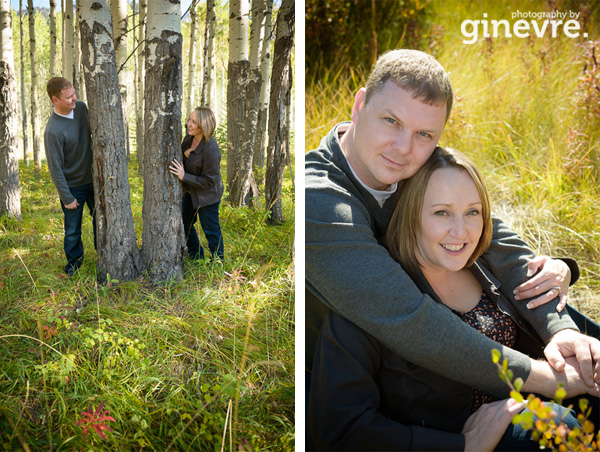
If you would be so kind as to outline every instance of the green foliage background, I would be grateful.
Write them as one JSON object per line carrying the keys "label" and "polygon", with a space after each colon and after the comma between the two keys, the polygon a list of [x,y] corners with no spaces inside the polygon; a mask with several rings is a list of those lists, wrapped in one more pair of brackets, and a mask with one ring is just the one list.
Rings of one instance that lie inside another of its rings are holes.
{"label": "green foliage background", "polygon": [[[291,180],[287,177],[283,190],[284,225],[268,227],[263,209],[221,207],[221,218],[226,254],[225,265],[187,262],[185,279],[151,287],[144,280],[97,286],[90,216],[84,216],[83,235],[86,257],[84,265],[72,278],[64,276],[62,211],[44,162],[41,175],[22,165],[21,171],[23,222],[0,218],[0,450],[92,450],[219,451],[223,447],[251,447],[258,451],[294,451],[294,284],[293,255],[294,195]],[[102,402],[116,422],[105,422],[112,429],[104,442],[91,428],[85,439],[78,422],[91,403],[93,412]],[[129,163],[133,213],[137,238],[141,237],[142,184],[135,161]],[[232,446],[230,429],[238,438]]]}
{"label": "green foliage background", "polygon": [[[398,47],[418,48],[434,55],[450,74],[455,93],[455,104],[439,145],[454,147],[467,153],[483,171],[492,194],[495,212],[524,237],[537,254],[576,257],[582,271],[582,279],[570,292],[570,303],[600,321],[600,229],[598,172],[600,168],[600,69],[597,58],[600,53],[600,3],[593,1],[433,1],[404,0],[405,10],[411,13],[410,17],[399,14],[397,20],[401,25],[379,44],[379,52]],[[336,64],[322,64],[307,57],[306,77],[306,151],[315,148],[321,138],[337,123],[349,119],[355,93],[365,82],[370,65],[368,48],[358,46],[346,46],[335,54]],[[554,39],[548,31],[544,37],[512,38],[501,37],[481,38],[472,45],[464,44],[460,26],[463,20],[482,20],[486,12],[488,20],[508,20],[512,25],[511,12],[550,12],[554,10],[578,12],[582,31],[589,37],[569,38],[560,31]],[[358,26],[368,22],[368,12],[355,15],[347,12],[336,25],[365,37],[373,32],[368,26]],[[321,41],[310,39],[307,31],[306,54],[319,51],[312,48]],[[350,9],[372,2],[342,2]],[[324,24],[319,23],[305,27],[314,31]],[[326,27],[327,32],[338,34],[343,32]],[[384,30],[378,30],[378,36],[388,36]],[[412,30],[412,34],[404,33],[404,28]]]}
{"label": "green foliage background", "polygon": [[[233,208],[222,202],[220,211],[226,257],[224,265],[187,262],[184,279],[153,287],[142,280],[103,286],[96,285],[95,259],[90,218],[84,213],[83,239],[86,252],[85,264],[71,279],[64,275],[62,210],[44,161],[40,173],[20,162],[22,222],[0,217],[0,450],[193,451],[229,450],[294,451],[294,359],[295,343],[293,238],[295,194],[290,170],[286,169],[282,196],[285,224],[276,227],[267,225],[263,202],[252,208]],[[52,107],[45,92],[49,55],[49,25],[43,14],[35,12],[41,125],[45,123]],[[141,240],[143,183],[137,172],[133,95],[130,89],[130,134],[133,154],[128,166],[136,237]],[[227,59],[227,3],[218,2],[217,74],[219,90],[224,93]],[[101,405],[115,421],[106,421],[106,442],[91,428],[83,437],[82,412],[93,412]],[[27,20],[24,25],[26,103],[30,120],[29,30]],[[186,87],[190,26],[188,19],[182,20],[183,48],[183,82]],[[16,70],[20,78],[19,19],[13,12],[13,30]],[[222,115],[215,136],[222,150],[226,150],[226,123]],[[57,14],[58,48],[61,43],[61,13]],[[201,3],[199,18],[203,27],[205,3]],[[133,71],[134,58],[129,58],[127,69]],[[226,175],[226,151],[221,172]],[[130,34],[129,49],[135,48]],[[184,124],[188,113],[181,112]],[[200,230],[202,245],[207,246]]]}

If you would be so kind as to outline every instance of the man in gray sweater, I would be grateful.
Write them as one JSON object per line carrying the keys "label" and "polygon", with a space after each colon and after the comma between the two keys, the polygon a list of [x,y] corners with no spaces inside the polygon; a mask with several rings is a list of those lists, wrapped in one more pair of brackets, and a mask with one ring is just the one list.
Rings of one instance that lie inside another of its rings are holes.
{"label": "man in gray sweater", "polygon": [[83,264],[84,249],[81,237],[82,220],[84,205],[87,203],[92,219],[94,234],[94,245],[96,241],[96,229],[94,213],[94,193],[92,179],[92,162],[93,158],[87,106],[84,102],[77,100],[74,88],[68,80],[62,77],[54,77],[47,82],[47,92],[55,108],[46,125],[44,133],[44,142],[49,171],[58,192],[64,216],[64,250],[67,260],[65,271],[70,276]]}
{"label": "man in gray sweater", "polygon": [[[381,242],[392,208],[397,183],[413,175],[429,157],[440,138],[452,106],[452,89],[445,70],[429,55],[419,51],[397,50],[386,54],[379,59],[366,85],[356,94],[351,122],[337,124],[322,141],[319,148],[306,154],[305,186],[306,357],[308,373],[311,368],[317,338],[326,312],[333,309],[379,340],[394,352],[419,366],[502,398],[508,397],[508,387],[498,377],[497,369],[491,359],[491,352],[498,344],[479,334],[430,297],[422,294],[396,261],[392,259]],[[552,395],[558,381],[565,380],[565,362],[580,365],[583,380],[566,382],[573,392],[588,392],[598,395],[600,379],[600,342],[579,333],[575,324],[565,312],[557,312],[558,295],[566,293],[572,274],[561,261],[545,260],[542,268],[530,282],[526,283],[534,254],[520,238],[496,218],[492,245],[484,256],[492,265],[491,271],[502,283],[500,289],[507,297],[515,299],[514,289],[519,286],[518,300],[539,296],[533,304],[546,303],[534,309],[522,301],[517,305],[521,314],[535,329],[547,345],[545,353],[550,363],[535,362],[518,352],[502,346],[503,358],[507,358],[514,375],[526,381],[522,390]],[[494,421],[480,424],[493,428]]]}

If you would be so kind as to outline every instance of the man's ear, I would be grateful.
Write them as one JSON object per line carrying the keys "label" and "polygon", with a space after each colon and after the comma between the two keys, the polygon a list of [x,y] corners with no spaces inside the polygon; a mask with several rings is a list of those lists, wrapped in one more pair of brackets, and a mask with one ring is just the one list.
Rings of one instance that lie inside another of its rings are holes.
{"label": "man's ear", "polygon": [[57,104],[55,103],[59,100],[56,96],[52,96],[51,99],[52,103],[55,104]]}
{"label": "man's ear", "polygon": [[366,95],[366,87],[365,89],[364,87],[359,90],[355,96],[355,98],[352,111],[352,123],[356,123],[358,116],[359,113],[362,109],[364,107]]}

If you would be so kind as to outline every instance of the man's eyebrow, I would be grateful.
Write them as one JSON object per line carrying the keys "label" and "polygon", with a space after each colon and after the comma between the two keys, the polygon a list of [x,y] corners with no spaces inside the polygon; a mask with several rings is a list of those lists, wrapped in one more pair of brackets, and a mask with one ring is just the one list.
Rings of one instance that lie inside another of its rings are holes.
{"label": "man's eyebrow", "polygon": [[384,110],[383,108],[383,112],[388,115],[392,117],[393,117],[393,119],[399,122],[402,122],[398,116],[391,110],[389,108],[385,108]]}
{"label": "man's eyebrow", "polygon": [[[392,117],[392,118],[398,122],[403,124],[404,123],[393,111],[388,108],[384,108],[383,111],[385,113]],[[418,130],[422,132],[433,133],[438,133],[441,132],[437,129],[433,128],[434,129],[429,129],[424,128],[422,129]]]}

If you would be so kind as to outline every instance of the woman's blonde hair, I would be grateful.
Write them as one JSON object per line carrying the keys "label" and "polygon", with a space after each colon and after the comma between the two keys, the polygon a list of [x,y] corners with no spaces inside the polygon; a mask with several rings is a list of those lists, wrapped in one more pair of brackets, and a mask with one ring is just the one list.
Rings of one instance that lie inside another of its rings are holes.
{"label": "woman's blonde hair", "polygon": [[420,273],[419,265],[415,252],[417,244],[417,237],[421,227],[421,213],[426,189],[429,181],[434,171],[443,168],[454,168],[468,173],[475,184],[482,203],[483,230],[477,246],[467,262],[466,267],[471,266],[484,252],[490,245],[493,230],[489,195],[481,175],[474,164],[462,153],[453,149],[436,147],[430,158],[414,176],[402,182],[397,194],[396,202],[386,230],[386,243],[391,256],[403,265],[408,274],[413,278]]}
{"label": "woman's blonde hair", "polygon": [[207,141],[211,138],[216,128],[216,120],[215,116],[213,112],[209,107],[205,106],[195,107],[196,118],[198,125],[200,128]]}

